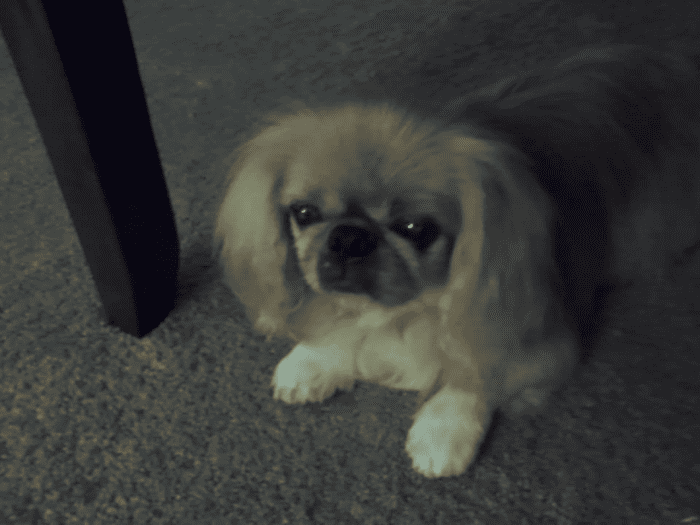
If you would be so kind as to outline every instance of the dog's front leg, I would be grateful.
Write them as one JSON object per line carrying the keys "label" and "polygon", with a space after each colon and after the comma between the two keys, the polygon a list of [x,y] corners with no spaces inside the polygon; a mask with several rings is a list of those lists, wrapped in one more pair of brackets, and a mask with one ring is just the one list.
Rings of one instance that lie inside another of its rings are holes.
{"label": "dog's front leg", "polygon": [[428,477],[436,477],[456,475],[463,473],[474,458],[491,421],[492,411],[483,395],[458,389],[448,384],[441,388],[414,416],[414,422],[409,431],[406,450],[413,462],[413,468],[418,472]]}
{"label": "dog's front leg", "polygon": [[274,390],[274,399],[283,401],[287,403],[301,403],[321,401],[333,394],[336,389],[352,389],[354,382],[354,356],[353,352],[336,344],[332,344],[321,346],[312,346],[300,343],[277,365],[271,383]]}

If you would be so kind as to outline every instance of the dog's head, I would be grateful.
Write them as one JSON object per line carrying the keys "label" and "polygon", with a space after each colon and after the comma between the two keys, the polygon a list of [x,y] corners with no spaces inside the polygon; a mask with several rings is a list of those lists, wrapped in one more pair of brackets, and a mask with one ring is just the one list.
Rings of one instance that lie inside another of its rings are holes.
{"label": "dog's head", "polygon": [[338,305],[358,311],[369,308],[400,312],[402,306],[427,295],[444,316],[463,315],[480,274],[484,229],[485,195],[507,192],[486,181],[496,172],[508,172],[499,159],[500,152],[491,142],[473,137],[464,131],[416,119],[391,106],[349,104],[329,109],[303,110],[277,118],[243,146],[231,171],[232,178],[217,219],[215,242],[219,245],[227,283],[241,299],[259,330],[268,333],[289,333],[288,315],[303,305]]}

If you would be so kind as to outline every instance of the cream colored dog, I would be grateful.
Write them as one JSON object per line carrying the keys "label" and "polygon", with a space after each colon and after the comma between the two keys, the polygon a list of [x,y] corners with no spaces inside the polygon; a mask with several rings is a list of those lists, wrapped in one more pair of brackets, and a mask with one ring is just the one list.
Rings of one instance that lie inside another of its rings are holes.
{"label": "cream colored dog", "polygon": [[672,258],[699,239],[700,195],[698,177],[698,78],[694,67],[680,58],[631,46],[589,48],[553,67],[507,80],[446,104],[444,113],[428,119],[394,104],[349,103],[276,115],[241,148],[216,222],[215,243],[228,285],[244,304],[258,331],[291,336],[297,345],[278,365],[271,380],[275,398],[288,403],[318,402],[361,379],[394,388],[422,391],[425,399],[408,434],[406,449],[415,469],[428,477],[462,474],[474,457],[497,408],[520,412],[540,405],[575,367],[583,340],[595,329],[596,298],[601,287],[620,278],[654,275],[668,267]]}

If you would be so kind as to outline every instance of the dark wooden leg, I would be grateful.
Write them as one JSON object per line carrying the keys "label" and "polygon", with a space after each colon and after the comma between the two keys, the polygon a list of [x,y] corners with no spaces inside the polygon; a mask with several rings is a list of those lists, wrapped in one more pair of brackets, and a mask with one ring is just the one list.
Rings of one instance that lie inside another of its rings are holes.
{"label": "dark wooden leg", "polygon": [[73,0],[69,2],[32,0],[1,0],[0,5],[0,25],[31,107],[102,301],[108,322],[139,338],[151,331],[167,316],[174,304],[179,257],[179,245],[171,206],[150,121],[125,11],[121,0]]}

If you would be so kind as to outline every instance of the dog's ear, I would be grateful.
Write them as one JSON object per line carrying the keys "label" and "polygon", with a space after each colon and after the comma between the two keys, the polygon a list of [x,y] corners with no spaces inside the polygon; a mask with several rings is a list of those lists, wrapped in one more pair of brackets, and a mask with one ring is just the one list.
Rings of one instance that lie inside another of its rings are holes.
{"label": "dog's ear", "polygon": [[[485,194],[482,182],[486,175],[482,173],[485,163],[488,162],[493,148],[485,141],[462,134],[454,134],[444,141],[443,149],[447,150],[451,159],[459,164],[454,171],[459,175],[455,189],[461,207],[461,223],[452,256],[449,281],[442,299],[443,318],[447,317],[457,320],[460,316],[468,315],[471,299],[477,291],[482,264],[485,231],[484,227],[485,203]],[[449,304],[449,308],[444,308]]]}
{"label": "dog's ear", "polygon": [[243,303],[256,329],[265,334],[284,334],[286,318],[299,298],[290,296],[290,289],[286,281],[289,276],[287,268],[289,240],[285,233],[285,212],[279,205],[279,192],[284,180],[284,165],[289,159],[281,150],[279,134],[269,130],[260,134],[241,148],[238,157],[229,174],[229,184],[217,217],[213,242],[215,253],[219,252],[219,262],[223,269],[225,282]]}
{"label": "dog's ear", "polygon": [[552,264],[548,233],[551,219],[551,209],[546,196],[533,184],[524,158],[504,144],[467,135],[456,135],[448,144],[452,159],[459,159],[461,180],[458,194],[463,214],[461,228],[452,257],[449,284],[443,289],[438,303],[444,330],[441,348],[454,374],[447,373],[443,381],[458,384],[464,381],[460,371],[472,369],[475,363],[498,362],[498,353],[519,343],[524,335],[542,326],[550,293],[548,274]]}

